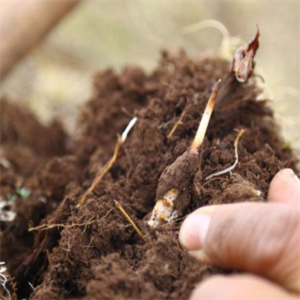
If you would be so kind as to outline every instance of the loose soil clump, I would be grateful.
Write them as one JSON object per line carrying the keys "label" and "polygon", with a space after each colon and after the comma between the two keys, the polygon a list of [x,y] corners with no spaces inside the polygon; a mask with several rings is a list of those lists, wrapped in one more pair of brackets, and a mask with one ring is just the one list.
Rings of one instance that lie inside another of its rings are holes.
{"label": "loose soil clump", "polygon": [[[198,263],[183,250],[178,241],[179,228],[185,216],[201,206],[242,201],[265,201],[271,179],[281,168],[290,167],[297,171],[292,151],[284,148],[272,112],[266,100],[256,100],[260,92],[253,78],[242,84],[233,80],[226,92],[217,102],[199,153],[191,160],[184,154],[193,140],[212,89],[219,78],[227,78],[231,63],[214,56],[191,59],[182,51],[177,56],[163,53],[159,66],[148,76],[140,68],[130,67],[117,74],[110,69],[95,75],[93,95],[84,108],[78,122],[80,133],[72,142],[57,123],[49,127],[42,127],[24,107],[16,109],[6,99],[2,100],[7,109],[1,110],[7,125],[1,126],[2,144],[1,160],[9,163],[6,167],[1,164],[1,201],[16,201],[10,207],[17,213],[13,221],[1,223],[1,260],[6,262],[11,275],[15,277],[19,297],[29,297],[33,299],[187,299],[196,284],[211,274],[224,271]],[[178,169],[178,177],[185,179],[179,188],[182,192],[176,204],[178,214],[173,221],[153,228],[147,224],[156,200],[162,198],[172,184],[166,189],[158,188],[160,179],[180,155],[188,166],[185,170]],[[111,159],[117,139],[134,115],[137,121],[122,147],[115,163],[93,192],[87,195],[86,203],[78,206],[79,200],[92,183],[97,173]],[[217,176],[206,180],[207,176],[233,165],[236,159],[234,145],[237,133],[241,129],[246,130],[238,144],[239,161],[232,173]],[[115,205],[115,200],[121,205],[145,236],[144,242]],[[17,187],[30,191],[30,195],[23,199],[16,191]],[[13,127],[18,123],[26,133],[26,137]],[[6,195],[16,196],[9,200]],[[176,123],[176,129],[169,135]]]}

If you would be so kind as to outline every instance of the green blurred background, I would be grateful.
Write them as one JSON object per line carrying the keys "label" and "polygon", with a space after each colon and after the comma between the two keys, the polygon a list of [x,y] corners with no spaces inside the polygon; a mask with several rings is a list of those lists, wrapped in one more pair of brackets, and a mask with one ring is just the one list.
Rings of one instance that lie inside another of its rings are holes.
{"label": "green blurred background", "polygon": [[[76,133],[75,123],[78,112],[91,93],[91,77],[94,72],[110,67],[119,70],[129,64],[139,65],[150,72],[157,65],[162,47],[174,53],[180,48],[184,48],[190,55],[195,57],[202,53],[217,53],[229,59],[237,46],[251,40],[256,31],[256,23],[259,23],[261,33],[260,48],[256,57],[257,67],[256,71],[263,76],[266,82],[263,86],[265,91],[261,98],[267,97],[270,99],[285,138],[298,153],[300,146],[299,61],[299,1],[150,1],[104,1],[90,0],[81,3],[55,27],[45,40],[20,62],[1,84],[1,91],[18,101],[22,101],[32,109],[44,124],[55,118],[61,119],[71,135]],[[193,28],[186,27],[205,20],[216,20],[202,23],[202,29],[190,34],[185,33]]]}

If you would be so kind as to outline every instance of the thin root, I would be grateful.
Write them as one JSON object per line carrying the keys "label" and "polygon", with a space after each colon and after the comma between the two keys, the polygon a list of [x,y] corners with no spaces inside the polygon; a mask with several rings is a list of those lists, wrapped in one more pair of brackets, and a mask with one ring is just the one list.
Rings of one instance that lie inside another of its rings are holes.
{"label": "thin root", "polygon": [[225,181],[223,180],[227,181],[227,179],[222,177],[217,177],[215,178],[214,178],[210,180],[206,178],[205,180],[209,180],[208,181],[204,183],[201,187],[202,188],[206,187],[205,186],[213,181],[218,180]]}
{"label": "thin root", "polygon": [[98,220],[93,217],[87,222],[83,223],[77,223],[68,225],[64,224],[43,224],[39,226],[35,227],[32,227],[28,229],[29,232],[39,230],[41,229],[41,231],[48,230],[57,227],[70,228],[74,227],[78,227],[87,226],[97,221]]}
{"label": "thin root", "polygon": [[181,115],[179,119],[175,124],[170,132],[167,137],[168,141],[170,139],[176,130],[178,126],[182,124],[182,120],[185,115],[185,111],[182,111]]}
{"label": "thin root", "polygon": [[137,233],[145,243],[146,241],[146,239],[142,232],[141,232],[137,226],[132,219],[123,208],[119,202],[115,200],[114,201],[116,206],[121,212],[133,227]]}
{"label": "thin root", "polygon": [[[62,224],[43,224],[39,226],[35,227],[32,227],[28,229],[29,232],[39,230],[41,229],[41,231],[48,230],[57,227],[67,228],[78,227],[83,227],[84,225],[85,229],[88,225],[94,224],[93,223],[99,220],[93,216],[86,222],[82,223],[68,224],[70,225]],[[107,217],[111,212],[114,209],[112,208],[98,221],[101,221]]]}
{"label": "thin root", "polygon": [[212,19],[206,19],[208,20],[203,20],[194,24],[187,26],[183,28],[183,34],[193,34],[205,29],[209,28],[213,28],[217,30],[221,33],[222,37],[222,40],[219,52],[220,52],[221,56],[227,59],[231,59],[232,53],[231,49],[236,48],[237,46],[242,44],[243,42],[242,40],[236,37],[230,36],[230,35],[226,27],[220,22],[216,20]]}
{"label": "thin root", "polygon": [[126,140],[127,136],[129,132],[137,121],[136,117],[131,120],[126,128],[123,132],[121,138],[119,135],[118,140],[118,141],[115,147],[114,153],[112,157],[109,162],[105,165],[105,167],[100,170],[97,174],[91,185],[81,198],[77,206],[78,207],[82,206],[86,201],[87,200],[87,196],[94,191],[96,187],[102,180],[112,167],[114,164],[118,156],[120,149]]}
{"label": "thin root", "polygon": [[235,168],[239,160],[238,157],[238,143],[241,137],[245,131],[246,130],[242,129],[239,131],[234,143],[235,153],[235,157],[236,159],[233,165],[223,170],[212,174],[205,178],[205,180],[209,180],[210,178],[230,172]]}

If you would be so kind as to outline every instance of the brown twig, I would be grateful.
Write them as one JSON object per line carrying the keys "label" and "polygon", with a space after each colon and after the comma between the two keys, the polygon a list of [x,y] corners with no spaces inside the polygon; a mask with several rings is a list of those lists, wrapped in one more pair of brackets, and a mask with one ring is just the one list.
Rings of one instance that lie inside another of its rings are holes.
{"label": "brown twig", "polygon": [[179,119],[175,124],[170,132],[167,137],[168,141],[170,139],[176,130],[179,125],[182,124],[182,120],[185,115],[185,111],[182,111],[181,115]]}
{"label": "brown twig", "polygon": [[137,233],[145,243],[146,241],[146,239],[142,232],[141,232],[137,226],[132,219],[123,208],[119,202],[115,200],[114,201],[116,206],[121,212],[133,227]]}

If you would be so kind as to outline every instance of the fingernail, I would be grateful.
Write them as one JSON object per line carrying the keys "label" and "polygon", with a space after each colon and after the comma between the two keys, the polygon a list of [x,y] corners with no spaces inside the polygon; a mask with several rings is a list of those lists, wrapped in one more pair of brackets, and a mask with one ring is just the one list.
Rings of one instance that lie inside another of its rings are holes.
{"label": "fingernail", "polygon": [[268,201],[274,203],[278,203],[292,205],[298,207],[300,199],[299,193],[300,189],[300,181],[299,179],[292,169],[283,169],[278,172],[272,180],[270,184],[268,195]]}
{"label": "fingernail", "polygon": [[287,180],[298,186],[299,184],[300,186],[300,181],[298,177],[294,172],[292,169],[288,168],[284,169],[282,169],[279,173],[279,174],[281,177],[285,177],[286,179]]}
{"label": "fingernail", "polygon": [[196,212],[188,216],[182,225],[180,231],[179,236],[179,240],[182,246],[186,249],[190,251],[195,251],[201,249],[205,241],[207,234],[210,222],[211,217],[206,214],[200,214]]}

